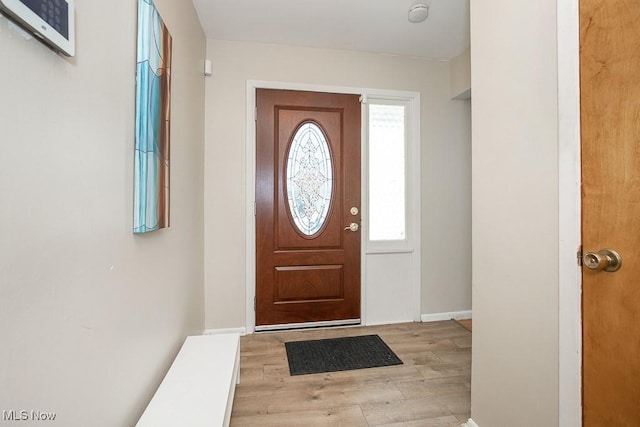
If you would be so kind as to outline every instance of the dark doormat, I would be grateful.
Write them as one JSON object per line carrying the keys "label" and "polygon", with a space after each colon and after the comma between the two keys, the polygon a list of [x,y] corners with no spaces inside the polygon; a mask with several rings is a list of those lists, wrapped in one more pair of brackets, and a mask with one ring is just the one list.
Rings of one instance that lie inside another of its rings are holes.
{"label": "dark doormat", "polygon": [[299,375],[359,369],[404,364],[378,335],[368,335],[366,336],[344,337],[340,338],[304,341],[286,342],[285,344],[290,372],[292,376]]}

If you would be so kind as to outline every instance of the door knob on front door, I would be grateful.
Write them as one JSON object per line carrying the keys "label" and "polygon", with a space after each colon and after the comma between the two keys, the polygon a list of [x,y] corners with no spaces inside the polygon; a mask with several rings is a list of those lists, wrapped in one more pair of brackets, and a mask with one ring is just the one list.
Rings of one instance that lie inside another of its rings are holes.
{"label": "door knob on front door", "polygon": [[597,252],[588,252],[583,255],[583,265],[589,269],[596,271],[603,270],[607,272],[616,272],[621,266],[622,262],[622,258],[616,251],[609,249],[602,249]]}
{"label": "door knob on front door", "polygon": [[355,232],[359,230],[359,226],[356,222],[352,223],[348,226],[344,228],[345,231],[349,230],[350,231]]}

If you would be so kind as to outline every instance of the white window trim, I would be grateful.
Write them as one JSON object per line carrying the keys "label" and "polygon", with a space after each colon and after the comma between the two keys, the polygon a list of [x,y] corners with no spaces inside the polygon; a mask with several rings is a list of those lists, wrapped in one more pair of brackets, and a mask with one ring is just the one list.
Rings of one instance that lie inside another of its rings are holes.
{"label": "white window trim", "polygon": [[[414,251],[414,247],[416,235],[413,231],[416,224],[420,223],[420,218],[414,218],[412,214],[416,206],[415,200],[419,200],[419,189],[414,189],[414,182],[420,182],[420,146],[419,139],[413,136],[419,134],[419,114],[416,118],[414,113],[416,109],[412,98],[389,97],[372,95],[363,96],[363,138],[366,142],[363,152],[363,185],[369,190],[369,172],[368,168],[369,162],[369,104],[386,105],[401,105],[405,107],[405,235],[405,239],[399,240],[369,240],[369,204],[368,191],[363,194],[363,231],[365,238],[366,253],[370,254],[393,253],[410,253]],[[413,171],[418,171],[417,178]]]}

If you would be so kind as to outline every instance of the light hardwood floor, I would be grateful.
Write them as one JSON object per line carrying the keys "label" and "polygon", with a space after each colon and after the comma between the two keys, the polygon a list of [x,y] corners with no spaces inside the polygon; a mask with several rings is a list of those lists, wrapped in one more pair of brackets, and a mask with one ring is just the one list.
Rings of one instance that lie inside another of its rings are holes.
{"label": "light hardwood floor", "polygon": [[[241,338],[241,380],[236,389],[230,426],[430,426],[459,426],[470,417],[471,333],[454,321],[426,323],[411,323],[366,327],[356,327],[265,333],[250,335]],[[321,374],[290,376],[283,342],[359,335],[378,334],[405,364],[401,365]]]}
{"label": "light hardwood floor", "polygon": [[460,320],[457,320],[457,324],[458,322],[461,326],[470,331],[472,331],[472,319],[464,319]]}

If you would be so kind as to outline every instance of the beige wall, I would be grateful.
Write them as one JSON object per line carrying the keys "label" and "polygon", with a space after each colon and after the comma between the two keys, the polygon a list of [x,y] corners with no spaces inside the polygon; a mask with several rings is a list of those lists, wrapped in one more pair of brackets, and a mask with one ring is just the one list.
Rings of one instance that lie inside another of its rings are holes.
{"label": "beige wall", "polygon": [[481,427],[533,426],[558,426],[558,247],[559,237],[558,214],[558,119],[556,1],[550,0],[535,3],[488,0],[479,5],[471,3],[472,86],[473,238],[473,317],[472,418]]}
{"label": "beige wall", "polygon": [[459,55],[451,59],[450,64],[451,62],[451,95],[452,99],[460,99],[458,100],[470,99],[471,95],[471,73],[470,50],[469,47]]}
{"label": "beige wall", "polygon": [[385,55],[239,42],[208,40],[207,55],[213,64],[213,76],[206,82],[205,217],[205,299],[206,329],[245,327],[245,211],[254,207],[245,205],[246,80],[260,80],[338,86],[417,91],[421,92],[422,124],[423,206],[422,231],[422,307],[423,313],[470,310],[470,103],[450,100],[449,63]]}
{"label": "beige wall", "polygon": [[156,0],[174,40],[171,163],[172,207],[171,228],[139,237],[132,234],[132,194],[135,81],[136,1],[118,0],[114,2],[77,1],[77,56],[71,60],[57,56],[34,40],[26,41],[0,17],[0,339],[0,410],[37,410],[57,412],[57,421],[46,425],[73,426],[131,426],[136,422],[187,334],[200,333],[203,323],[203,159],[204,79],[200,70],[205,51],[205,39],[190,1]]}

